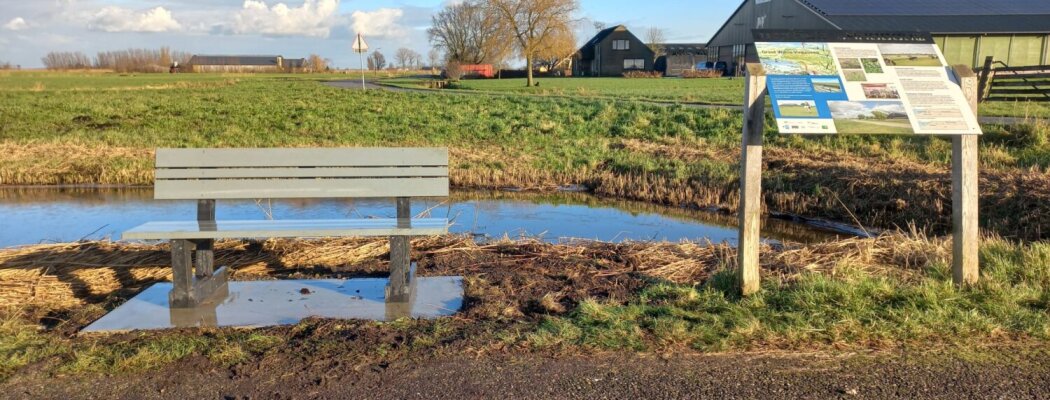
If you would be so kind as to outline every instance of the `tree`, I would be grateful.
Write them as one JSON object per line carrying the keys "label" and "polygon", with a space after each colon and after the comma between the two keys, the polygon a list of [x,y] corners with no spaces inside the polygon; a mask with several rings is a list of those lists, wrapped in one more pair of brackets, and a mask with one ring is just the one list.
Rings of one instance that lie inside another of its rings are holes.
{"label": "tree", "polygon": [[537,50],[535,64],[538,67],[544,68],[550,71],[558,68],[576,52],[576,37],[573,30],[560,30],[548,40],[541,44]]}
{"label": "tree", "polygon": [[567,31],[572,32],[572,16],[578,9],[578,4],[576,0],[488,0],[488,5],[499,15],[505,30],[514,36],[519,54],[526,60],[527,76],[527,86],[534,86],[533,65],[538,53],[560,35],[565,35]]}
{"label": "tree", "polygon": [[41,59],[47,69],[54,70],[83,69],[92,68],[91,60],[83,52],[51,52]]}
{"label": "tree", "polygon": [[648,46],[655,52],[657,57],[663,56],[665,52],[664,45],[666,42],[666,36],[663,29],[656,27],[650,27],[646,32],[646,41]]}
{"label": "tree", "polygon": [[395,61],[398,66],[403,69],[413,69],[418,68],[422,61],[422,56],[413,50],[406,48],[400,48],[395,54]]}
{"label": "tree", "polygon": [[311,54],[306,60],[305,67],[312,72],[317,73],[326,71],[328,68],[329,60],[324,58],[319,55],[315,54]]}
{"label": "tree", "polygon": [[439,49],[433,47],[428,53],[429,68],[436,69],[441,66],[443,57]]}
{"label": "tree", "polygon": [[455,61],[465,64],[476,64],[493,63],[505,55],[512,39],[501,24],[501,17],[482,0],[468,0],[454,4],[450,4],[432,17],[432,25],[427,31],[432,44],[446,53],[446,61]]}
{"label": "tree", "polygon": [[367,60],[368,64],[368,68],[377,71],[381,70],[386,67],[387,63],[384,55],[380,51],[376,50],[369,55]]}

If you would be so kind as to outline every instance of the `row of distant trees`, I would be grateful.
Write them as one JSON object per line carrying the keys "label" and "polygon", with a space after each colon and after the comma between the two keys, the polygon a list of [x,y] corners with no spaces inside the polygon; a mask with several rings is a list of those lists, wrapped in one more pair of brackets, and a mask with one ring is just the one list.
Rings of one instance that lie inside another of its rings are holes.
{"label": "row of distant trees", "polygon": [[[82,52],[51,52],[41,59],[48,70],[103,69],[124,73],[129,72],[149,73],[168,72],[173,65],[188,66],[193,54],[180,51],[174,51],[167,47],[163,47],[159,49],[131,49],[116,51],[99,52],[95,57],[91,58]],[[329,70],[330,60],[316,54],[311,54],[305,61],[304,70],[314,72],[323,72]]]}
{"label": "row of distant trees", "polygon": [[0,70],[3,70],[20,69],[20,66],[16,66],[11,64],[10,62],[6,62],[0,61]]}
{"label": "row of distant trees", "polygon": [[388,68],[413,69],[421,69],[425,67],[435,68],[441,66],[443,62],[441,53],[435,48],[430,51],[426,60],[424,60],[423,55],[409,48],[400,48],[395,52],[393,62],[389,62],[384,54],[377,50],[370,53],[366,60],[368,70],[382,70]]}
{"label": "row of distant trees", "polygon": [[183,64],[188,63],[192,55],[186,52],[174,51],[167,47],[163,47],[159,49],[132,49],[113,51],[99,52],[93,59],[82,52],[51,52],[41,59],[46,68],[52,70],[97,69],[105,69],[120,72],[167,72],[174,63]]}
{"label": "row of distant trees", "polygon": [[556,69],[576,51],[576,40],[573,27],[573,15],[579,8],[577,0],[466,0],[461,2],[450,4],[432,17],[432,25],[428,32],[432,44],[443,51],[449,64],[492,64],[500,69],[515,56],[526,60],[527,85],[534,86],[533,68]]}

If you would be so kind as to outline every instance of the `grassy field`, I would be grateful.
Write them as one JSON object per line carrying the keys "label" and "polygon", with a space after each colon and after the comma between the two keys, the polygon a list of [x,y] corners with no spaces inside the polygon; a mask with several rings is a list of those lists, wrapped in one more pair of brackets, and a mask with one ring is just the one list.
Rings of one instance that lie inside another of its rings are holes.
{"label": "grassy field", "polygon": [[[525,84],[525,79],[463,80],[454,86],[458,89],[506,93],[593,98],[613,98],[623,100],[636,100],[735,105],[741,102],[743,86],[740,79],[719,78],[715,79],[678,79],[674,78],[656,79],[589,78],[536,78],[541,86],[529,88]],[[411,87],[419,87],[419,79],[397,79],[381,82]]]}
{"label": "grassy field", "polygon": [[[498,93],[561,96],[584,98],[626,99],[705,104],[738,105],[742,101],[743,79],[680,79],[670,78],[658,80],[643,79],[633,80],[618,78],[540,78],[541,87],[527,88],[523,79],[465,80],[455,85],[457,89]],[[1007,103],[990,102],[981,104],[980,114],[984,116],[999,116],[1045,118],[1050,119],[1050,103],[1043,102]],[[404,76],[377,80],[383,84],[398,87],[417,89],[425,88],[425,83],[433,78]],[[862,69],[852,75],[863,74]]]}
{"label": "grassy field", "polygon": [[808,108],[803,106],[797,105],[782,105],[779,107],[782,117],[815,117],[819,116],[818,110],[814,105]]}

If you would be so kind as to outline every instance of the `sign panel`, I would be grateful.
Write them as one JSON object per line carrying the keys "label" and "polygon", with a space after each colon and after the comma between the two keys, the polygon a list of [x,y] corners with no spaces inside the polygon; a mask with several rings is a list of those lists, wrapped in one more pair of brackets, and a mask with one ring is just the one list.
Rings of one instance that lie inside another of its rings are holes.
{"label": "sign panel", "polygon": [[982,133],[977,118],[945,62],[942,54],[929,35],[916,34],[803,31],[771,31],[755,30],[756,49],[767,78],[767,85],[779,130],[782,134],[909,134],[932,135],[978,135]]}
{"label": "sign panel", "polygon": [[352,50],[358,53],[363,53],[367,52],[368,48],[369,48],[362,35],[361,34],[357,34],[352,46]]}

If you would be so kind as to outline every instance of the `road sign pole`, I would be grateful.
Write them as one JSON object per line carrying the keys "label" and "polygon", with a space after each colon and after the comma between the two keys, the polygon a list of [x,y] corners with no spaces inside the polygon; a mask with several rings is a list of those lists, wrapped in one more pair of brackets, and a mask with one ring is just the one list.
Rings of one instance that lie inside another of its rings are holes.
{"label": "road sign pole", "polygon": [[361,63],[361,76],[362,90],[367,90],[366,85],[365,77],[366,73],[365,71],[364,54],[363,52],[359,52],[359,55]]}

